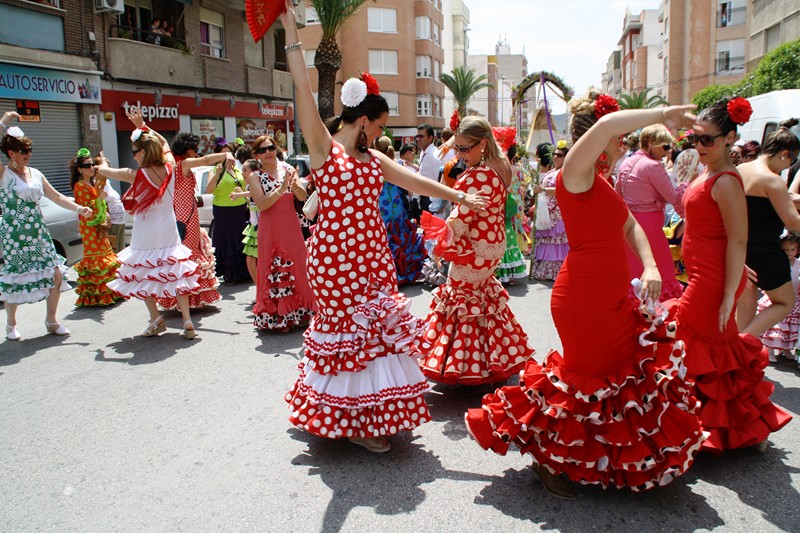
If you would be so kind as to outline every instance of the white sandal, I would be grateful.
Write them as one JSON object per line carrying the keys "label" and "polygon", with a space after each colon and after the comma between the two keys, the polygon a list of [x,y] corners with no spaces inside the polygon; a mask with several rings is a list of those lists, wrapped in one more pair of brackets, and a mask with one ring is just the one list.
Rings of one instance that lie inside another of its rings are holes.
{"label": "white sandal", "polygon": [[152,321],[141,335],[143,337],[151,337],[156,336],[160,333],[166,331],[166,325],[163,319],[163,317],[159,316],[153,321]]}
{"label": "white sandal", "polygon": [[196,331],[194,328],[192,321],[186,321],[184,324],[184,329],[181,335],[188,340],[193,340],[196,336]]}
{"label": "white sandal", "polygon": [[22,338],[15,325],[13,326],[6,324],[5,328],[6,334],[6,339],[10,341],[18,341]]}
{"label": "white sandal", "polygon": [[59,336],[68,336],[72,333],[65,327],[57,322],[53,323],[49,323],[46,319],[45,324],[47,332],[54,335]]}
{"label": "white sandal", "polygon": [[373,437],[367,438],[355,437],[351,437],[347,439],[352,443],[361,446],[374,453],[385,453],[391,451],[391,442],[385,437]]}

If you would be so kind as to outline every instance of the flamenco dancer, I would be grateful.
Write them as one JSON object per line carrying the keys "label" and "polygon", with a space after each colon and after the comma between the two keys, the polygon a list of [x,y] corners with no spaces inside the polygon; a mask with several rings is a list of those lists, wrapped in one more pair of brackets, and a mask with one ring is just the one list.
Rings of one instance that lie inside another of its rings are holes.
{"label": "flamenco dancer", "polygon": [[[196,181],[191,169],[198,166],[206,166],[226,161],[230,153],[222,152],[198,157],[199,137],[191,133],[179,132],[172,141],[175,164],[175,175],[173,204],[182,244],[191,250],[191,260],[200,267],[198,287],[189,295],[189,304],[192,309],[199,309],[222,299],[217,289],[219,284],[216,274],[216,264],[211,241],[206,231],[200,227],[195,193]],[[178,301],[173,297],[159,297],[158,304],[164,309],[169,310],[178,308]]]}
{"label": "flamenco dancer", "polygon": [[[510,297],[494,273],[506,251],[506,185],[490,165],[497,166],[497,161],[503,158],[488,122],[480,117],[465,117],[456,130],[454,148],[468,168],[459,178],[454,187],[455,191],[472,194],[482,192],[488,196],[488,205],[477,211],[463,205],[455,206],[443,227],[434,254],[451,262],[446,283],[435,290],[427,319],[429,326],[426,336],[431,345],[423,350],[424,356],[420,363],[424,375],[433,381],[466,386],[503,382],[521,370],[534,351],[528,344],[528,339],[507,304]],[[423,214],[424,221],[433,220]]]}
{"label": "flamenco dancer", "polygon": [[144,300],[150,315],[150,320],[141,337],[153,337],[166,330],[166,325],[158,310],[156,298],[172,298],[177,301],[184,322],[182,335],[187,339],[195,339],[196,333],[190,316],[189,297],[199,286],[199,266],[190,259],[191,250],[182,244],[178,233],[172,199],[174,188],[174,161],[167,142],[160,134],[147,128],[138,108],[134,108],[128,113],[130,120],[138,127],[131,135],[133,155],[140,168],[135,171],[131,169],[111,169],[105,163],[96,169],[100,175],[133,184],[123,197],[126,209],[135,216],[130,246],[124,249],[118,256],[122,264],[117,273],[118,278],[108,284],[110,288],[126,296]]}
{"label": "flamenco dancer", "polygon": [[83,259],[73,267],[78,274],[76,291],[78,298],[75,304],[78,307],[100,307],[113,305],[125,297],[107,287],[107,283],[116,279],[116,272],[121,264],[112,248],[108,237],[107,212],[104,190],[106,179],[100,178],[101,183],[95,183],[95,166],[89,149],[81,148],[70,163],[70,183],[77,204],[92,208],[96,214],[90,219],[79,218],[79,228],[83,244]]}
{"label": "flamenco dancer", "polygon": [[[9,160],[7,167],[0,164],[0,212],[0,243],[3,253],[4,263],[0,272],[0,301],[4,302],[6,317],[5,335],[7,340],[17,341],[22,338],[17,328],[16,313],[19,304],[47,300],[45,323],[47,332],[59,336],[70,335],[70,331],[58,322],[56,316],[60,293],[72,289],[66,281],[65,259],[58,254],[43,219],[40,202],[43,196],[65,209],[77,212],[82,218],[90,218],[93,213],[91,208],[76,204],[55,190],[40,171],[29,166],[32,153],[32,142],[19,127],[9,127],[0,141],[0,149]],[[0,129],[5,130],[9,121],[20,116],[15,112],[5,112],[0,120]],[[35,253],[28,252],[20,243],[26,243],[27,248]]]}
{"label": "flamenco dancer", "polygon": [[326,127],[317,113],[298,36],[292,2],[287,0],[280,18],[286,31],[288,64],[296,86],[297,110],[311,159],[312,175],[319,198],[318,224],[310,240],[307,266],[308,278],[319,309],[304,336],[304,357],[299,366],[300,376],[285,398],[291,409],[290,421],[297,427],[324,438],[345,438],[377,454],[390,451],[389,436],[404,430],[410,430],[431,419],[422,395],[429,387],[416,362],[426,324],[409,313],[410,302],[397,291],[397,279],[377,201],[384,179],[412,192],[457,201],[477,210],[486,200],[458,192],[413,173],[377,151],[368,150],[371,140],[379,136],[388,118],[389,105],[379,93],[378,83],[367,74],[347,80],[342,88],[342,115],[333,118]]}
{"label": "flamenco dancer", "polygon": [[593,91],[571,101],[573,147],[567,157],[555,189],[571,248],[552,290],[551,311],[564,348],[564,355],[551,351],[541,365],[530,359],[521,377],[520,385],[504,387],[484,397],[482,408],[469,410],[466,416],[467,429],[482,447],[504,455],[512,441],[523,454],[530,453],[534,460],[534,470],[550,495],[565,499],[575,499],[575,491],[560,475],[578,483],[631,488],[634,492],[665,485],[688,469],[705,436],[694,412],[698,404],[690,395],[690,386],[682,380],[682,344],[668,337],[675,325],[661,323],[628,298],[630,278],[624,249],[630,244],[644,264],[641,297],[653,299],[661,292],[661,279],[643,231],[603,175],[618,155],[619,135],[661,120],[673,129],[687,121],[689,105],[657,109],[621,111],[611,96]]}
{"label": "flamenco dancer", "polygon": [[718,102],[701,112],[693,129],[695,134],[686,136],[696,147],[700,160],[707,168],[690,185],[684,195],[685,227],[682,249],[688,275],[688,287],[679,301],[670,301],[667,306],[678,305],[679,336],[685,343],[688,378],[696,381],[695,394],[703,404],[699,414],[704,430],[711,434],[702,448],[717,453],[730,449],[752,446],[759,451],[766,451],[768,434],[783,427],[792,418],[787,412],[769,400],[775,386],[764,380],[764,369],[768,363],[767,351],[758,339],[747,333],[740,333],[735,320],[736,303],[746,284],[745,262],[748,220],[743,214],[747,209],[742,179],[730,161],[730,148],[735,140],[738,124],[746,124],[752,111],[746,99],[736,98]]}

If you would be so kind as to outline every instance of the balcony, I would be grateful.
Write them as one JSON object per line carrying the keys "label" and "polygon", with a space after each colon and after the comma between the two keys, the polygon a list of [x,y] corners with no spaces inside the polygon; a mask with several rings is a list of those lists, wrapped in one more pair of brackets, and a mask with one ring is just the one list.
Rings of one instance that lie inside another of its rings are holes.
{"label": "balcony", "polygon": [[162,37],[165,41],[157,40],[148,31],[114,25],[110,29],[110,36],[108,40],[108,51],[111,74],[116,78],[169,85],[195,86],[194,56],[183,40],[170,37]]}
{"label": "balcony", "polygon": [[717,28],[721,28],[726,27],[745,24],[746,20],[746,7],[732,8],[727,8],[727,4],[723,4],[723,9],[717,10]]}
{"label": "balcony", "polygon": [[657,49],[657,57],[659,58],[663,58],[664,48],[664,41],[663,34],[659,39]]}

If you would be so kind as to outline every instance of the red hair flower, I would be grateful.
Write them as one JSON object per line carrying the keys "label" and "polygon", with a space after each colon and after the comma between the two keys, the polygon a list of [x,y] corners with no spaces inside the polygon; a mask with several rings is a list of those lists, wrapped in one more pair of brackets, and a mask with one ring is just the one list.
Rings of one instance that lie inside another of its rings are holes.
{"label": "red hair flower", "polygon": [[455,132],[458,130],[461,120],[458,109],[455,109],[450,119],[449,126],[452,131]]}
{"label": "red hair flower", "polygon": [[746,99],[741,97],[737,97],[730,100],[727,105],[727,110],[731,120],[739,125],[742,125],[748,122],[753,112],[750,102]]}
{"label": "red hair flower", "polygon": [[377,96],[380,95],[380,87],[376,79],[366,72],[362,72],[361,80],[366,84],[367,88],[367,94],[373,95]]}
{"label": "red hair flower", "polygon": [[598,120],[603,116],[620,110],[617,100],[613,97],[607,94],[599,94],[596,98],[594,104],[594,115]]}

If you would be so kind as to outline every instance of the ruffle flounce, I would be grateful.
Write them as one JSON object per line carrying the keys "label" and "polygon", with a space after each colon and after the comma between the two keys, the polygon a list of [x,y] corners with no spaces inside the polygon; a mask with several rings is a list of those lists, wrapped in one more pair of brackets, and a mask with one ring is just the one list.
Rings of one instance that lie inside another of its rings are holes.
{"label": "ruffle flounce", "polygon": [[305,356],[314,362],[315,371],[322,374],[336,374],[340,372],[357,372],[366,368],[367,363],[380,357],[390,355],[419,356],[421,350],[426,348],[424,336],[428,326],[427,322],[412,315],[409,311],[411,303],[406,297],[397,292],[389,294],[371,285],[366,299],[353,310],[352,319],[357,328],[355,333],[322,333],[321,330],[334,331],[341,320],[337,315],[329,317],[320,312],[314,316],[310,327],[304,334],[304,344]]}
{"label": "ruffle flounce", "polygon": [[[210,239],[206,231],[200,227],[199,232],[199,248],[195,250],[186,248],[191,252],[188,258],[198,266],[198,278],[197,283],[189,293],[189,305],[191,309],[201,308],[208,304],[215,303],[223,299],[217,290],[219,283],[215,272],[216,266]],[[158,304],[164,309],[168,310],[177,309],[177,300],[172,296],[165,296],[158,299]]]}
{"label": "ruffle flounce", "polygon": [[103,256],[87,256],[74,267],[79,276],[77,280],[78,285],[75,290],[78,295],[75,305],[79,307],[86,307],[109,306],[125,298],[121,294],[109,288],[107,284],[116,279],[116,272],[121,265],[115,254],[111,253]]}
{"label": "ruffle flounce", "polygon": [[417,226],[410,220],[386,222],[388,245],[394,260],[397,275],[398,283],[410,283],[416,281],[420,274],[427,255],[424,236],[417,234]]}
{"label": "ruffle flounce", "polygon": [[[769,329],[759,337],[765,347],[785,351],[793,351],[798,341],[798,330],[800,330],[800,298],[797,298],[790,314],[780,322]],[[759,313],[772,304],[770,298],[765,294],[758,301],[758,311]]]}
{"label": "ruffle flounce", "polygon": [[690,377],[695,381],[695,393],[702,405],[699,415],[704,428],[711,434],[703,446],[704,450],[719,453],[725,450],[746,447],[763,441],[772,432],[779,430],[792,419],[791,414],[769,400],[775,386],[764,379],[764,370],[768,363],[768,354],[758,339],[748,334],[739,334],[724,340],[707,338],[693,333],[690,327],[680,325],[681,337],[685,340],[687,357],[685,361]]}
{"label": "ruffle flounce", "polygon": [[566,239],[565,231],[565,226],[564,221],[560,219],[552,224],[551,227],[545,230],[535,230],[535,236],[537,240],[542,239],[550,239],[562,236]]}
{"label": "ruffle flounce", "polygon": [[430,325],[425,337],[431,346],[425,350],[420,365],[425,376],[432,380],[443,383],[473,385],[502,382],[520,371],[534,353],[528,342],[528,338],[508,306],[509,295],[497,279],[489,278],[476,287],[450,279],[446,284],[437,288],[434,292],[427,321]]}
{"label": "ruffle flounce", "polygon": [[359,372],[340,372],[336,374],[320,374],[314,371],[316,363],[305,357],[299,365],[300,375],[293,388],[284,396],[291,410],[290,422],[299,428],[319,436],[331,438],[390,436],[404,430],[409,431],[430,420],[430,414],[422,395],[429,387],[414,359],[405,355],[390,355],[368,362]]}
{"label": "ruffle flounce", "polygon": [[57,269],[62,275],[62,282],[60,286],[60,292],[66,292],[72,290],[67,277],[68,269],[64,263],[64,259],[59,256],[61,263],[51,264],[40,270],[21,273],[15,273],[3,271],[0,275],[0,301],[12,304],[33,303],[43,300],[49,295],[49,291],[55,286],[55,273]]}
{"label": "ruffle flounce", "polygon": [[118,259],[122,264],[117,271],[117,279],[108,283],[109,288],[125,296],[143,299],[150,297],[160,298],[188,294],[197,289],[199,272],[198,264],[189,259],[191,251],[180,243],[172,247],[156,249],[134,249],[129,247],[119,252]]}
{"label": "ruffle flounce", "polygon": [[248,224],[242,233],[245,236],[242,242],[244,246],[243,251],[245,255],[257,258],[258,256],[258,232],[257,227],[250,224]]}
{"label": "ruffle flounce", "polygon": [[259,329],[278,329],[296,326],[302,322],[310,319],[315,307],[313,300],[303,298],[295,289],[296,278],[293,272],[296,267],[291,260],[285,258],[287,253],[276,246],[272,253],[273,260],[267,273],[266,280],[262,279],[258,289],[257,301],[253,310],[255,316],[254,325]]}
{"label": "ruffle flounce", "polygon": [[696,414],[700,404],[691,394],[691,384],[684,381],[683,344],[669,338],[674,332],[674,323],[665,328],[657,322],[647,330],[640,331],[640,343],[629,364],[610,375],[601,377],[585,376],[574,370],[565,370],[562,356],[553,350],[542,365],[529,361],[521,377],[521,385],[504,387],[484,397],[482,408],[468,410],[466,421],[470,433],[482,447],[504,455],[512,441],[523,453],[530,453],[538,464],[554,474],[566,474],[572,481],[641,491],[667,484],[687,470],[706,437]]}
{"label": "ruffle flounce", "polygon": [[565,259],[569,251],[569,245],[566,243],[541,243],[537,242],[534,251],[534,259],[537,261],[556,261],[563,262]]}

